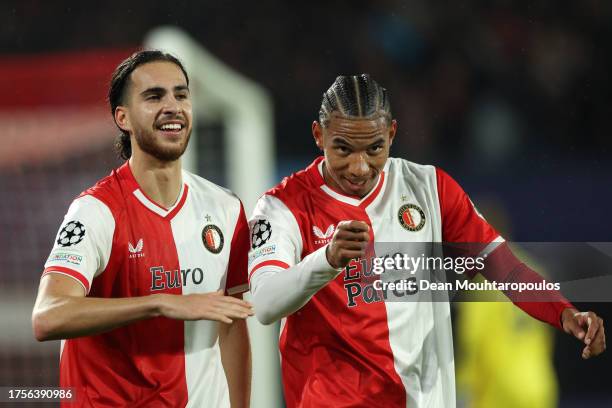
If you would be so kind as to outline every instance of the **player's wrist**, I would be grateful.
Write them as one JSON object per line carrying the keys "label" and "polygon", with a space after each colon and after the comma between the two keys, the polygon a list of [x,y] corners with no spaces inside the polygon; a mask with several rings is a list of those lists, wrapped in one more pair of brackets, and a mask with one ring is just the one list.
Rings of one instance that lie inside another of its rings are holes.
{"label": "player's wrist", "polygon": [[150,317],[158,317],[163,316],[167,317],[168,303],[169,299],[167,294],[154,294],[147,297],[148,302],[147,307],[148,305],[147,311]]}
{"label": "player's wrist", "polygon": [[581,312],[574,307],[566,307],[561,313],[560,317],[561,323],[561,328],[565,330],[566,328],[566,323],[568,319],[573,320],[575,315]]}
{"label": "player's wrist", "polygon": [[331,268],[335,270],[339,268],[333,261],[332,257],[330,255],[331,248],[331,244],[328,244],[326,245],[325,254],[327,262]]}

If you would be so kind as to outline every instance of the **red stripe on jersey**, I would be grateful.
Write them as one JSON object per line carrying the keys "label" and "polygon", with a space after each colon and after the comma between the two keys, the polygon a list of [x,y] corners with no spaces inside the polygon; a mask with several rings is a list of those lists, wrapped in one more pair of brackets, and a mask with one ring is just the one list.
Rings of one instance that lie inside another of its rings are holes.
{"label": "red stripe on jersey", "polygon": [[249,275],[249,279],[252,277],[253,273],[262,267],[267,266],[276,266],[280,267],[284,269],[288,269],[289,265],[286,263],[282,261],[276,260],[267,260],[255,266],[252,270]]}
{"label": "red stripe on jersey", "polygon": [[240,211],[234,231],[231,243],[226,284],[226,295],[232,289],[244,285],[245,289],[237,293],[241,293],[249,289],[247,285],[249,277],[248,274],[248,253],[250,246],[250,236],[248,223],[242,203],[240,203]]}
{"label": "red stripe on jersey", "polygon": [[75,270],[69,268],[58,266],[50,266],[52,267],[45,268],[43,272],[42,277],[50,273],[58,273],[66,275],[71,277],[75,279],[82,284],[88,294],[90,287],[88,280],[79,272]]}

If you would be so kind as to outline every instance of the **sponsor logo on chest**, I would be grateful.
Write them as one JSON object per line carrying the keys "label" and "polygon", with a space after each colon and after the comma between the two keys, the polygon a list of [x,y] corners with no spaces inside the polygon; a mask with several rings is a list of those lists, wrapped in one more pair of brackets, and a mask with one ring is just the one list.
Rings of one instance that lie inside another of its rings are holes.
{"label": "sponsor logo on chest", "polygon": [[198,267],[191,269],[169,270],[171,271],[165,270],[163,266],[150,267],[151,281],[150,291],[156,291],[193,285],[201,285],[204,280],[204,273],[203,269]]}
{"label": "sponsor logo on chest", "polygon": [[312,230],[315,237],[313,243],[315,245],[323,245],[331,242],[335,229],[335,225],[331,223],[327,228],[324,233],[317,225],[313,225]]}
{"label": "sponsor logo on chest", "polygon": [[416,285],[417,279],[412,276],[406,279],[400,279],[395,282],[393,289],[383,288],[376,285],[376,282],[380,283],[380,275],[376,273],[372,263],[373,258],[368,259],[360,259],[351,261],[345,268],[341,276],[342,282],[346,295],[346,305],[349,307],[354,307],[364,303],[368,304],[376,302],[384,302],[390,297],[395,299],[413,295],[419,291]]}
{"label": "sponsor logo on chest", "polygon": [[144,243],[143,238],[139,239],[135,245],[128,241],[128,258],[130,259],[141,258],[145,256],[145,255],[143,251],[144,247]]}

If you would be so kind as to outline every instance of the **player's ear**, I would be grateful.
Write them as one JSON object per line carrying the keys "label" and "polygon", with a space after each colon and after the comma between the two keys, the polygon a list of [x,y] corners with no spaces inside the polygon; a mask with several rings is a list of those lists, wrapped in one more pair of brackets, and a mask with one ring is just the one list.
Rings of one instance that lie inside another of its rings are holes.
{"label": "player's ear", "polygon": [[397,128],[397,121],[394,119],[393,119],[389,127],[389,146],[391,146],[393,141],[396,134]]}
{"label": "player's ear", "polygon": [[127,114],[127,112],[123,106],[118,106],[115,110],[114,114],[114,118],[115,122],[120,129],[124,131],[128,131],[132,129],[129,122],[129,118]]}
{"label": "player's ear", "polygon": [[320,150],[323,150],[323,133],[322,128],[318,121],[314,120],[312,124],[312,134],[314,138],[315,142],[317,146]]}

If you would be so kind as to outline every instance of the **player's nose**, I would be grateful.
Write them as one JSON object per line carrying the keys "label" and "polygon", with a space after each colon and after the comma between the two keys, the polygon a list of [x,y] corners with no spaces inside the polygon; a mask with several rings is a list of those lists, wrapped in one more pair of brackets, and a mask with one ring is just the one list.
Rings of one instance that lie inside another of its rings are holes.
{"label": "player's nose", "polygon": [[369,165],[366,158],[364,153],[357,153],[351,156],[351,160],[349,164],[349,172],[352,176],[357,177],[365,177],[369,172]]}
{"label": "player's nose", "polygon": [[164,103],[162,107],[162,112],[168,114],[174,114],[181,111],[181,107],[179,102],[176,98],[172,96],[167,96],[169,97],[164,98]]}

